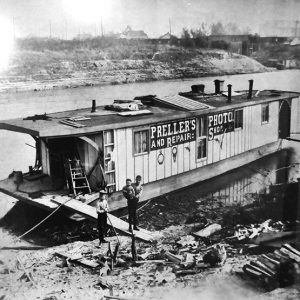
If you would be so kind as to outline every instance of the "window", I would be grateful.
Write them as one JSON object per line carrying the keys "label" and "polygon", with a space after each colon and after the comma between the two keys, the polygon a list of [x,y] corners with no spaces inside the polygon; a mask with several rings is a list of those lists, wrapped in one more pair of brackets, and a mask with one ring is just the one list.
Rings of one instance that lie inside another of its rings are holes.
{"label": "window", "polygon": [[199,137],[203,136],[207,136],[207,116],[205,116],[200,118],[199,119],[198,135]]}
{"label": "window", "polygon": [[197,159],[201,159],[206,157],[207,155],[207,138],[205,137],[201,137],[203,138],[198,138],[197,145]]}
{"label": "window", "polygon": [[262,104],[262,109],[261,113],[262,123],[268,123],[269,121],[269,104],[264,104],[263,106]]}
{"label": "window", "polygon": [[243,128],[243,109],[238,109],[240,110],[235,110],[235,117],[234,121],[235,119],[234,125],[235,123],[234,127],[235,129],[242,128]]}
{"label": "window", "polygon": [[134,154],[140,154],[149,152],[149,130],[143,130],[141,131],[135,131],[134,134]]}
{"label": "window", "polygon": [[198,119],[198,130],[197,149],[197,158],[198,160],[204,158],[206,158],[207,154],[207,116],[203,116]]}

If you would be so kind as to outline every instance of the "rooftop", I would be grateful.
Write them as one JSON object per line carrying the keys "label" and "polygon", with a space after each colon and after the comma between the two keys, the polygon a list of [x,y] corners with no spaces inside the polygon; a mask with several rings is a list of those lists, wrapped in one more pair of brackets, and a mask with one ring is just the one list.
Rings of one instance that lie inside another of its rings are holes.
{"label": "rooftop", "polygon": [[[150,95],[136,98],[128,101],[116,100],[113,106],[97,106],[95,112],[91,112],[91,108],[87,108],[42,115],[36,115],[25,118],[22,118],[0,121],[0,129],[15,131],[41,137],[83,136],[104,130],[140,126],[172,120],[185,118],[230,109],[253,105],[260,103],[277,101],[294,97],[299,97],[300,93],[270,90],[263,91],[253,91],[253,95],[251,99],[247,99],[248,91],[244,91],[232,92],[232,98],[231,103],[227,101],[226,93],[217,95],[211,94],[189,92],[178,95],[163,97]],[[131,107],[132,110],[126,108],[130,104],[136,107]]]}

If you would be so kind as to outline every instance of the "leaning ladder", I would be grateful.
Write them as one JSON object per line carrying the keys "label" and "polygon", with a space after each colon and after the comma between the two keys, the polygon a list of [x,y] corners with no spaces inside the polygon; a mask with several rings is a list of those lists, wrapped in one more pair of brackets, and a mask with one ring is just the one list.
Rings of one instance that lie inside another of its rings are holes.
{"label": "leaning ladder", "polygon": [[72,159],[68,159],[69,167],[71,178],[73,190],[74,195],[76,196],[79,192],[83,192],[84,194],[91,193],[91,191],[90,186],[83,168],[81,164],[80,160],[76,159],[70,160]]}

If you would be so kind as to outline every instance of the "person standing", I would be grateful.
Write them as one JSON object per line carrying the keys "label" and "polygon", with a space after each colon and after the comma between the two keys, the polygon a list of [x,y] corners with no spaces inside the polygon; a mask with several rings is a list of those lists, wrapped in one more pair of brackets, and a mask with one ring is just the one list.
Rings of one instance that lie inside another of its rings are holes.
{"label": "person standing", "polygon": [[128,211],[129,217],[129,231],[132,232],[132,224],[134,230],[138,230],[136,224],[137,220],[136,219],[136,206],[135,201],[136,203],[135,196],[135,192],[133,186],[132,188],[132,183],[131,179],[126,179],[126,185],[122,188],[123,195],[127,200]]}
{"label": "person standing", "polygon": [[99,237],[99,245],[106,242],[106,241],[104,238],[106,234],[107,230],[107,213],[109,209],[107,199],[107,192],[104,190],[100,190],[99,194],[99,198],[97,204],[96,209],[98,217],[97,220],[97,225]]}
{"label": "person standing", "polygon": [[139,202],[142,195],[143,190],[142,181],[142,177],[139,175],[137,175],[135,181],[132,185],[133,189],[134,187],[135,195],[134,197],[135,201],[135,213],[134,211],[136,228],[135,230],[139,230],[136,226],[138,225],[137,212],[136,214],[137,208],[138,202]]}

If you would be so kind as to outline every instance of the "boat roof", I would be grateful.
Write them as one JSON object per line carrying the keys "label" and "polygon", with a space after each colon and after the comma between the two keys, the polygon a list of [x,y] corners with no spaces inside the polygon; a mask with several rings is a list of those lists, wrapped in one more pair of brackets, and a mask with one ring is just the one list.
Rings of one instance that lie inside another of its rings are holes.
{"label": "boat roof", "polygon": [[30,117],[6,120],[0,121],[0,129],[2,129],[29,134],[33,136],[48,138],[55,137],[78,136],[84,136],[105,130],[142,126],[166,121],[175,120],[232,109],[264,103],[299,97],[300,93],[292,92],[269,90],[258,92],[254,90],[252,99],[247,99],[248,91],[232,92],[232,101],[228,104],[226,94],[221,95],[207,94],[193,94],[192,92],[182,93],[180,95],[164,97],[156,96],[146,96],[147,101],[141,97],[140,98],[143,104],[148,106],[141,111],[122,112],[110,110],[103,106],[96,107],[96,112],[91,113],[91,108],[86,108],[42,115],[35,115]]}

